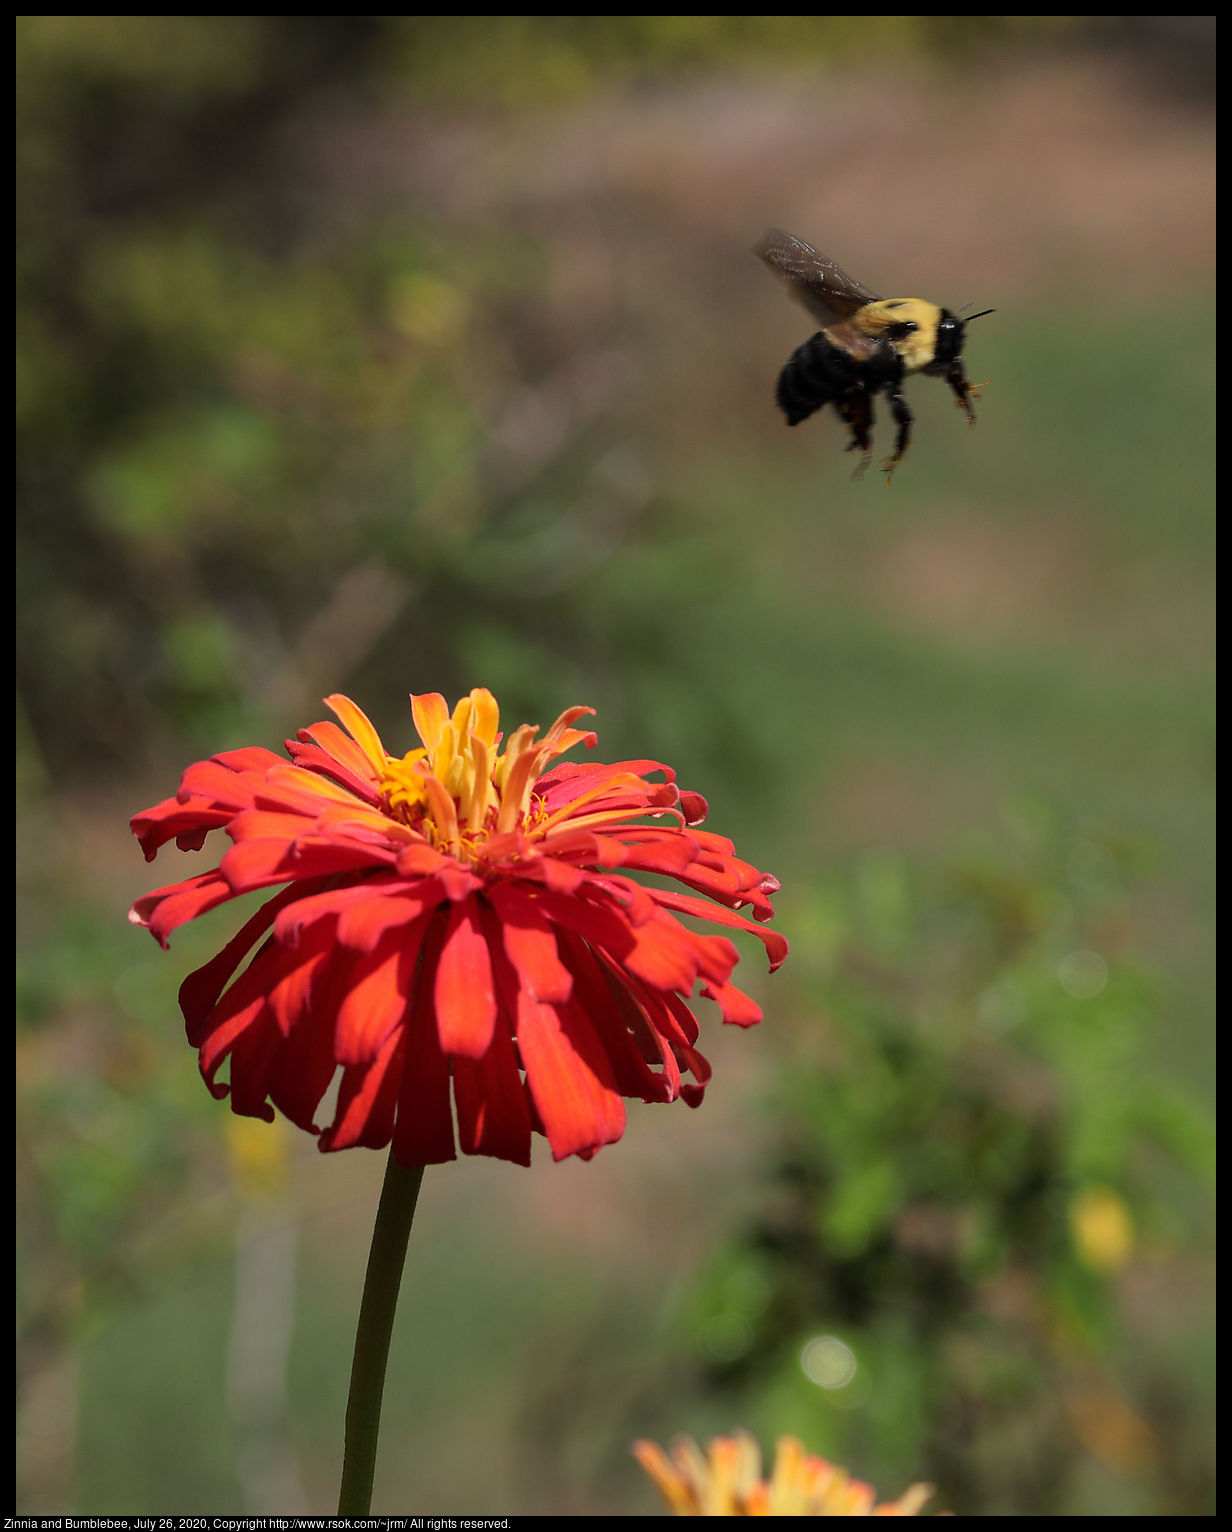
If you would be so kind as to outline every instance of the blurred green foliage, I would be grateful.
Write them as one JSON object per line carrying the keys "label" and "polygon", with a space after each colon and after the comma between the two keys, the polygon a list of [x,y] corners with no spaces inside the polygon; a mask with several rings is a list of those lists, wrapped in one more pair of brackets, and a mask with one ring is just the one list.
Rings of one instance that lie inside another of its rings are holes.
{"label": "blurred green foliage", "polygon": [[386,87],[417,100],[465,102],[486,107],[561,101],[631,83],[644,85],[676,78],[691,71],[825,63],[835,64],[872,59],[884,64],[930,56],[947,62],[962,61],[987,46],[1063,35],[1075,25],[1071,18],[886,16],[696,16],[512,17],[391,17],[381,72]]}
{"label": "blurred green foliage", "polygon": [[[496,301],[526,285],[526,264],[502,248],[487,281],[427,231],[404,230],[304,251],[288,240],[287,211],[266,199],[278,170],[250,173],[247,156],[290,92],[345,73],[346,42],[364,34],[363,24],[167,21],[147,33],[145,17],[120,26],[135,34],[131,51],[106,27],[111,18],[31,19],[24,28],[20,369],[23,696],[52,777],[106,766],[131,768],[160,737],[214,743],[299,700],[293,646],[308,671],[349,642],[354,663],[411,596],[405,575],[451,587],[456,535],[432,532],[470,497],[481,426],[464,380],[499,368],[479,345],[464,345],[474,289]],[[332,630],[311,623],[347,568],[360,570]],[[98,118],[107,120],[106,142],[94,138]],[[212,134],[224,118],[235,136]]]}
{"label": "blurred green foliage", "polygon": [[1142,853],[1114,838],[1073,835],[1038,802],[1015,804],[1016,830],[957,861],[939,887],[923,888],[894,857],[869,852],[847,880],[802,891],[784,913],[793,931],[794,1044],[769,1107],[776,1161],[759,1211],[695,1290],[689,1322],[711,1387],[740,1399],[767,1440],[787,1430],[881,1484],[923,1477],[938,1483],[942,1504],[960,1514],[1069,1514],[1085,1507],[1078,1479],[1084,1451],[1130,1482],[1115,1504],[1123,1510],[1161,1506],[1184,1515],[1210,1511],[1214,1358],[1199,1366],[1184,1410],[1167,1387],[1169,1363],[1125,1316],[1122,1290],[1135,1262],[1138,1277],[1200,1241],[1214,1178],[1213,1123],[1150,1069],[1145,1045],[1158,1013],[1156,987],[1127,944],[1125,895]]}
{"label": "blurred green foliage", "polygon": [[[192,1052],[183,1046],[175,993],[183,973],[151,949],[147,933],[104,918],[96,900],[72,889],[48,851],[55,844],[46,822],[24,820],[20,845],[24,908],[17,971],[17,1276],[19,1368],[37,1368],[47,1355],[91,1332],[106,1315],[184,1278],[197,1262],[226,1248],[231,1235],[232,1186],[219,1131],[223,1123],[203,1092]],[[219,926],[188,932],[179,957],[197,965],[216,951]],[[55,912],[45,925],[30,916]]]}

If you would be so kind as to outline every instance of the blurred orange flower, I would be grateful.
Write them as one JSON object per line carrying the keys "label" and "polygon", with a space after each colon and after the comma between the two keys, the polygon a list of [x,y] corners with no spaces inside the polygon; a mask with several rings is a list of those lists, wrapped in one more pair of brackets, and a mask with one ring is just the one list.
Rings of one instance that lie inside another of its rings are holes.
{"label": "blurred orange flower", "polygon": [[916,1515],[933,1492],[930,1485],[914,1484],[898,1501],[876,1505],[873,1487],[852,1478],[844,1470],[804,1451],[800,1441],[787,1435],[778,1439],[774,1466],[769,1482],[761,1480],[761,1451],[753,1437],[742,1430],[731,1437],[715,1437],[706,1457],[690,1437],[675,1438],[670,1459],[655,1443],[640,1440],[631,1449],[674,1513],[682,1515]]}
{"label": "blurred orange flower", "polygon": [[[711,1070],[695,1047],[699,1027],[686,1002],[699,979],[727,1022],[748,1026],[762,1019],[760,1009],[729,981],[739,955],[729,939],[686,929],[675,913],[698,916],[759,935],[774,969],[787,956],[787,941],[734,912],[747,905],[758,922],[770,919],[777,881],[737,858],[730,840],[700,829],[708,808],[701,795],[677,790],[673,771],[654,761],[548,766],[564,750],[597,737],[572,725],[589,707],[567,709],[540,741],[537,726],[520,726],[500,751],[497,702],[488,691],[476,688],[451,711],[439,693],[410,699],[422,747],[394,759],[361,709],[342,695],[325,699],[347,730],[322,721],[287,742],[290,763],[259,746],[226,752],[187,768],[177,795],[131,820],[148,860],[171,838],[183,849],[200,849],[210,829],[224,828],[234,843],[216,869],[147,894],[129,912],[164,945],[175,927],[240,894],[286,883],[218,955],[184,982],[179,999],[207,1086],[238,1113],[272,1120],[274,1106],[307,1131],[339,1064],[343,1071],[334,1119],[319,1137],[322,1150],[389,1144],[404,1166],[455,1158],[450,1079],[462,1151],[529,1164],[531,1129],[546,1134],[555,1157],[589,1156],[624,1132],[624,1097],[699,1104]],[[626,875],[633,870],[666,875],[707,898],[643,885]],[[268,931],[264,944],[237,978],[239,964]],[[230,1086],[216,1078],[229,1057]]]}

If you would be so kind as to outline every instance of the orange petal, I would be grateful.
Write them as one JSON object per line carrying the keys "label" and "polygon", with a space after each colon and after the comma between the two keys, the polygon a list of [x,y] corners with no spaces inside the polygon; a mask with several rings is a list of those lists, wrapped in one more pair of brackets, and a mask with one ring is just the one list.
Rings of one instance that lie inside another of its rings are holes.
{"label": "orange petal", "polygon": [[384,771],[388,757],[375,727],[359,707],[343,694],[332,694],[323,700],[343,723],[378,774]]}
{"label": "orange petal", "polygon": [[414,724],[424,746],[430,755],[434,754],[442,732],[449,720],[449,711],[445,698],[439,693],[410,695]]}
{"label": "orange petal", "polygon": [[485,688],[474,688],[469,695],[474,708],[472,730],[480,736],[486,744],[494,749],[499,725],[499,707],[494,696]]}
{"label": "orange petal", "polygon": [[696,1514],[696,1501],[687,1483],[658,1445],[648,1440],[637,1440],[632,1445],[632,1453],[651,1479],[671,1510],[678,1515]]}
{"label": "orange petal", "polygon": [[313,742],[347,769],[363,779],[375,781],[377,774],[365,753],[332,722],[323,721],[297,731],[301,739],[306,735]]}

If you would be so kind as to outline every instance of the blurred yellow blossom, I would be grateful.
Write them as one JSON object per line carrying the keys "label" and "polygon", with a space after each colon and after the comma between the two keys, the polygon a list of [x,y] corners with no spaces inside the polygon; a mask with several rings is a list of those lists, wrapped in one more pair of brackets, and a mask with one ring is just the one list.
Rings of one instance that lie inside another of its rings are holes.
{"label": "blurred yellow blossom", "polygon": [[1131,1216],[1123,1199],[1114,1191],[1105,1187],[1089,1187],[1076,1196],[1070,1207],[1070,1222],[1074,1241],[1081,1259],[1089,1266],[1101,1272],[1114,1272],[1124,1265],[1132,1252],[1134,1234]]}
{"label": "blurred yellow blossom", "polygon": [[715,1437],[705,1456],[691,1438],[680,1436],[673,1440],[670,1459],[657,1444],[642,1439],[634,1443],[631,1450],[676,1515],[916,1515],[933,1492],[930,1485],[915,1484],[896,1502],[875,1505],[874,1488],[849,1476],[844,1469],[806,1452],[799,1440],[785,1435],[778,1439],[773,1470],[768,1483],[762,1480],[761,1450],[751,1434],[739,1430],[731,1437]]}
{"label": "blurred yellow blossom", "polygon": [[247,1198],[276,1197],[284,1188],[289,1175],[289,1144],[284,1120],[277,1117],[270,1123],[258,1118],[232,1115],[225,1120],[224,1131],[232,1173],[239,1188]]}

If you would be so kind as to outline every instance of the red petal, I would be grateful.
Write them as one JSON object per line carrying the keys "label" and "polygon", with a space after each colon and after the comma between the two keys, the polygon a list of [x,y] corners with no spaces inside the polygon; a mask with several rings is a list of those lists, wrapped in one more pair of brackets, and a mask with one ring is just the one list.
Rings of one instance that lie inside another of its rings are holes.
{"label": "red petal", "polygon": [[424,943],[422,966],[406,1032],[407,1046],[393,1138],[393,1152],[400,1166],[409,1167],[445,1162],[455,1158],[453,1122],[449,1099],[449,1060],[441,1050],[433,1005],[437,967],[447,924],[438,914],[431,922]]}
{"label": "red petal", "polygon": [[691,827],[701,825],[708,818],[709,809],[708,802],[701,794],[690,791],[682,791],[680,795],[679,804],[684,815],[686,825]]}
{"label": "red petal", "polygon": [[764,1018],[760,1007],[740,990],[730,983],[707,983],[701,990],[702,995],[719,1004],[724,1022],[745,1027],[757,1024]]}
{"label": "red petal", "polygon": [[360,1145],[373,1148],[383,1148],[391,1140],[406,1043],[405,1033],[399,1030],[390,1034],[376,1059],[364,1066],[351,1066],[343,1074],[334,1121],[321,1135],[319,1146],[323,1153]]}
{"label": "red petal", "polygon": [[[294,946],[283,946],[288,962],[283,974],[270,991],[269,1000],[284,1036],[290,1036],[311,1006],[314,989],[335,947],[335,926],[333,920],[324,920],[310,928],[302,941]],[[332,1047],[333,1023],[330,1017],[326,1024]]]}
{"label": "red petal", "polygon": [[338,1012],[335,1049],[338,1060],[345,1065],[368,1065],[380,1054],[391,1031],[403,1020],[413,984],[420,947],[428,920],[424,917],[418,924],[405,931],[401,929],[387,934],[372,953],[360,958],[353,969],[347,992]]}
{"label": "red petal", "polygon": [[208,1087],[216,1097],[226,1096],[229,1086],[215,1086],[213,1076],[244,1031],[258,1021],[266,1007],[268,991],[276,981],[285,955],[272,939],[266,941],[249,966],[230,987],[199,1029],[189,1039],[199,1047],[199,1067]]}
{"label": "red petal", "polygon": [[680,1048],[683,1038],[665,1004],[666,994],[646,988],[627,974],[608,973],[608,983],[621,1004],[623,1013],[644,1059],[648,1062],[656,1059],[662,1063],[664,1077],[671,1087],[669,1099],[674,1099],[682,1090],[680,1070]]}
{"label": "red petal", "polygon": [[625,853],[621,843],[609,837],[600,836],[591,831],[566,828],[550,834],[535,844],[535,849],[541,855],[569,860],[582,864],[600,864],[604,866],[617,866],[623,862]]}
{"label": "red petal", "polygon": [[420,874],[431,874],[449,865],[452,860],[425,843],[413,842],[398,852],[397,869],[403,875]]}
{"label": "red petal", "polygon": [[448,899],[455,902],[464,900],[471,893],[482,888],[482,881],[465,869],[455,863],[448,863],[438,871],[435,879]]}
{"label": "red petal", "polygon": [[271,1008],[293,1027],[281,1050],[270,1081],[270,1098],[293,1121],[315,1133],[312,1119],[336,1071],[335,1041],[336,1017],[350,981],[354,957],[334,944],[332,922],[322,922],[311,930],[294,955],[298,967],[271,992]]}
{"label": "red petal", "polygon": [[635,930],[635,947],[624,960],[628,970],[658,989],[674,989],[686,994],[691,993],[697,971],[697,955],[692,939],[693,934],[669,919],[651,921]]}
{"label": "red petal", "polygon": [[[299,729],[297,741],[284,741],[289,756],[296,766],[328,778],[371,805],[378,801],[378,793],[372,766],[362,752],[336,725],[324,722],[309,729]],[[326,744],[326,730],[331,730],[341,745]]]}
{"label": "red petal", "polygon": [[222,859],[219,869],[236,894],[273,883],[359,870],[367,867],[391,865],[394,859],[392,851],[341,840],[328,842],[315,837],[311,840],[293,843],[280,839],[243,841],[232,846]]}
{"label": "red petal", "polygon": [[[263,782],[265,769],[235,771],[216,759],[194,763],[182,775],[177,797],[180,804],[187,804],[193,797],[207,799],[213,807],[237,811],[251,806],[255,789]],[[270,754],[271,763],[278,759]]]}
{"label": "red petal", "polygon": [[[629,868],[676,876],[695,863],[700,851],[691,836],[678,831],[675,835],[651,842],[640,840],[621,847],[624,853],[622,865]],[[610,841],[615,838],[610,836],[599,838]]]}
{"label": "red petal", "polygon": [[[746,883],[739,868],[730,863],[720,870],[700,860],[689,869],[671,874],[681,883],[732,909],[750,905],[757,920],[764,921],[772,918],[774,911],[770,901],[757,883]],[[709,910],[704,918],[720,919]]]}
{"label": "red petal", "polygon": [[666,1041],[678,1065],[691,1071],[698,1082],[698,1086],[681,1085],[680,1092],[690,1106],[698,1106],[702,1098],[702,1089],[711,1076],[710,1064],[690,1043],[696,1039],[698,1031],[696,1018],[675,993],[650,990],[630,980],[630,988],[649,1017],[655,1031]]}
{"label": "red petal", "polygon": [[[527,1096],[519,1072],[512,1034],[513,1019],[505,1006],[501,1006],[490,1048],[481,1061],[458,1057],[453,1061],[454,1097],[457,1108],[459,1139],[463,1152],[488,1155],[524,1165],[530,1165],[531,1118]],[[490,911],[484,911],[484,922],[494,963],[508,970],[508,963],[501,952],[497,917]],[[504,995],[516,989],[516,980],[509,972],[498,987]]]}
{"label": "red petal", "polygon": [[231,1109],[236,1114],[260,1118],[268,1122],[274,1119],[274,1109],[266,1101],[271,1074],[283,1039],[276,1019],[267,1004],[260,1012],[255,1023],[247,1028],[237,1040],[231,1052],[230,1080],[231,1084]]}
{"label": "red petal", "polygon": [[675,775],[671,768],[652,760],[632,760],[610,764],[582,764],[570,762],[561,763],[542,775],[535,786],[536,795],[542,799],[546,808],[553,813],[611,778],[629,776],[642,777],[648,772],[663,771],[667,778],[667,784],[643,783],[645,794],[658,794],[663,786],[674,783]]}
{"label": "red petal", "polygon": [[276,915],[305,891],[300,885],[282,891],[264,905],[214,958],[186,978],[179,989],[179,1001],[191,1042],[195,1030],[203,1024],[241,960],[267,928],[273,923]]}
{"label": "red petal", "polygon": [[634,934],[622,912],[611,907],[546,890],[537,897],[550,919],[583,937],[594,946],[601,947],[620,964],[634,947]]}
{"label": "red petal", "polygon": [[311,1013],[301,1015],[291,1035],[282,1043],[270,1077],[269,1096],[275,1106],[292,1122],[302,1129],[315,1134],[319,1131],[312,1121],[338,1067],[334,1055],[334,1030],[327,1017],[319,1025]]}
{"label": "red petal", "polygon": [[154,891],[135,902],[129,913],[130,922],[147,926],[163,948],[167,948],[169,936],[174,929],[234,896],[230,886],[215,869],[182,882]]}
{"label": "red petal", "polygon": [[251,772],[262,774],[271,767],[286,765],[285,761],[275,753],[261,746],[249,746],[215,754],[211,759],[234,773]]}
{"label": "red petal", "polygon": [[731,927],[747,931],[759,938],[765,946],[770,962],[770,972],[775,971],[786,959],[789,949],[787,939],[777,931],[766,929],[721,907],[717,907],[702,900],[660,889],[649,889],[650,896],[662,906]]}
{"label": "red petal", "polygon": [[[679,1074],[674,1057],[643,1016],[628,988],[618,981],[610,986],[591,953],[582,940],[562,931],[562,952],[566,955],[575,979],[573,1002],[595,1028],[612,1066],[616,1087],[623,1095],[648,1101],[670,1101],[679,1093]],[[649,1057],[664,1065],[664,1073],[655,1073],[638,1044],[648,1047]]]}
{"label": "red petal", "polygon": [[353,904],[372,900],[379,895],[389,897],[405,893],[413,887],[411,883],[381,873],[317,894],[306,894],[277,917],[274,929],[277,939],[285,946],[296,946],[304,929],[327,917],[340,915]]}
{"label": "red petal", "polygon": [[370,806],[375,806],[379,801],[378,793],[371,781],[361,778],[344,767],[329,754],[314,745],[297,741],[287,740],[285,744],[293,764],[299,768],[331,780]]}
{"label": "red petal", "polygon": [[371,952],[391,928],[405,926],[419,918],[425,910],[441,902],[441,889],[433,881],[427,880],[412,894],[384,895],[349,904],[338,921],[338,941],[361,952]]}
{"label": "red petal", "polygon": [[574,1006],[561,1007],[539,1004],[522,991],[518,998],[517,1036],[528,1083],[556,1160],[619,1140],[625,1128],[625,1111],[622,1098],[615,1089],[611,1065],[591,1025]]}
{"label": "red petal", "polygon": [[572,989],[572,975],[560,959],[553,927],[542,907],[533,897],[507,884],[492,887],[490,896],[500,920],[504,950],[518,973],[522,986],[537,1000],[548,1002],[568,1000]]}
{"label": "red petal", "polygon": [[264,997],[258,996],[245,1007],[228,1018],[211,1032],[199,1050],[199,1070],[211,1094],[217,1099],[224,1099],[230,1091],[230,1085],[215,1082],[214,1075],[243,1033],[258,1023],[265,1006]]}
{"label": "red petal", "polygon": [[478,901],[472,896],[452,908],[435,982],[435,1007],[441,1047],[445,1053],[478,1059],[483,1057],[491,1043],[496,1017],[496,1004],[488,946],[480,926]]}
{"label": "red petal", "polygon": [[664,1009],[668,1011],[685,1042],[690,1047],[695,1044],[699,1035],[699,1025],[696,1017],[688,1005],[672,992],[659,992],[656,997],[662,1001]]}
{"label": "red petal", "polygon": [[196,797],[185,804],[173,797],[132,817],[129,826],[141,845],[146,861],[153,861],[160,847],[173,838],[177,840],[199,829],[203,835],[211,829],[225,825],[231,816],[229,809],[216,809],[208,798]]}
{"label": "red petal", "polygon": [[656,918],[658,914],[658,907],[646,888],[635,880],[620,874],[613,875],[589,872],[587,876],[588,892],[593,889],[602,891],[602,896],[620,908],[632,927],[637,928]]}
{"label": "red petal", "polygon": [[555,892],[571,896],[586,880],[582,871],[568,863],[544,855],[535,866],[547,887]]}
{"label": "red petal", "polygon": [[316,815],[272,810],[267,807],[259,808],[247,808],[235,814],[228,823],[228,833],[234,842],[274,840],[292,844],[316,828]]}

